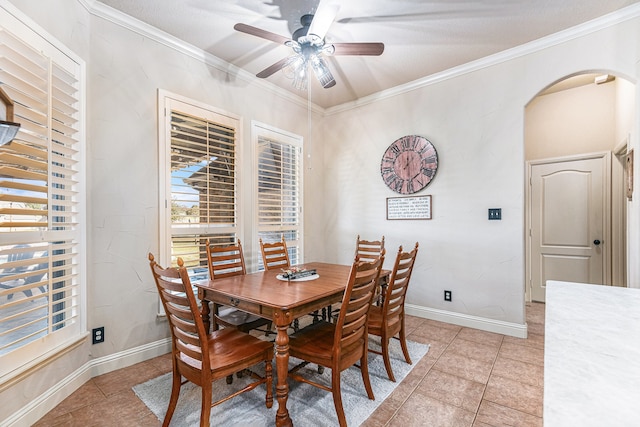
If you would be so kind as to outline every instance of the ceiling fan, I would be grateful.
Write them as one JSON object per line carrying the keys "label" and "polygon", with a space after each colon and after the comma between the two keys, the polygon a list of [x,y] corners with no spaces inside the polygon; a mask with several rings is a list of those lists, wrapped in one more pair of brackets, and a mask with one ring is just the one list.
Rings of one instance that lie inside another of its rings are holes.
{"label": "ceiling fan", "polygon": [[302,27],[296,30],[290,38],[245,24],[239,23],[234,26],[235,30],[288,46],[293,50],[293,54],[284,58],[255,75],[260,78],[267,78],[282,69],[286,76],[292,79],[294,87],[306,90],[308,69],[312,69],[317,79],[324,88],[329,88],[335,86],[336,82],[324,57],[330,55],[362,55],[377,56],[382,54],[384,50],[384,44],[379,42],[345,43],[326,43],[325,36],[329,28],[335,19],[339,8],[338,5],[323,6],[321,2],[315,14],[306,14],[301,17],[300,22]]}

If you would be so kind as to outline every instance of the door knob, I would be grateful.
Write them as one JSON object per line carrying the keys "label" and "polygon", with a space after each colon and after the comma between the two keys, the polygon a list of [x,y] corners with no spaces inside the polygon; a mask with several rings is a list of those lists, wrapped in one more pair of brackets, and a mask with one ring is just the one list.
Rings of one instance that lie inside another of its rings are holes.
{"label": "door knob", "polygon": [[593,242],[596,246],[599,245],[600,245],[601,241],[597,239]]}

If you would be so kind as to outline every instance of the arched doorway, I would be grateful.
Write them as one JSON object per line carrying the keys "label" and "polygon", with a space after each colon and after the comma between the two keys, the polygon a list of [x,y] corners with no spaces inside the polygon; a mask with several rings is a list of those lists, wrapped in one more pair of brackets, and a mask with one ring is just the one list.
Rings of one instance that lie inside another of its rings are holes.
{"label": "arched doorway", "polygon": [[525,108],[525,159],[527,163],[526,250],[526,301],[544,301],[546,279],[626,286],[626,224],[625,163],[635,106],[635,85],[626,79],[602,72],[590,72],[572,75],[552,84],[540,92]]}

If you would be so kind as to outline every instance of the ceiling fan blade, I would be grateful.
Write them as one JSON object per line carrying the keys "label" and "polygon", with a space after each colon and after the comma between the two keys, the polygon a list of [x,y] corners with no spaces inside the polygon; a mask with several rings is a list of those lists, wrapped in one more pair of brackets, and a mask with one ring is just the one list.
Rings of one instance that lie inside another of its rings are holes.
{"label": "ceiling fan blade", "polygon": [[257,74],[255,75],[259,78],[266,78],[272,75],[276,72],[282,69],[290,59],[290,57],[286,57],[268,67]]}
{"label": "ceiling fan blade", "polygon": [[333,43],[334,50],[333,55],[361,55],[378,56],[382,54],[384,50],[384,44],[379,42],[365,42],[361,43]]}
{"label": "ceiling fan blade", "polygon": [[290,40],[289,38],[255,27],[246,24],[240,23],[234,24],[234,29],[240,32],[255,36],[275,42],[280,44],[284,44]]}
{"label": "ceiling fan blade", "polygon": [[323,40],[325,36],[336,17],[340,6],[336,4],[329,5],[325,2],[320,2],[311,23],[307,34],[313,34],[317,36]]}

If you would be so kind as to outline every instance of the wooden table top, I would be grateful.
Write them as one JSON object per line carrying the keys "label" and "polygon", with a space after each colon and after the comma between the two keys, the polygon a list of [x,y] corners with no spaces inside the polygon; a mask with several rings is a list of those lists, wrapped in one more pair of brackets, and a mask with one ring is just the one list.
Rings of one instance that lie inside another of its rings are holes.
{"label": "wooden table top", "polygon": [[312,262],[296,266],[307,269],[316,269],[319,279],[303,281],[287,281],[279,280],[276,276],[282,273],[277,270],[265,271],[239,276],[199,282],[195,285],[205,291],[212,291],[219,295],[225,295],[230,298],[238,298],[244,301],[272,308],[287,309],[304,305],[334,295],[343,293],[347,283],[351,266],[316,262]]}

